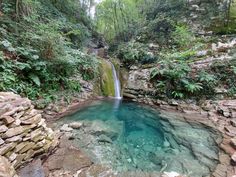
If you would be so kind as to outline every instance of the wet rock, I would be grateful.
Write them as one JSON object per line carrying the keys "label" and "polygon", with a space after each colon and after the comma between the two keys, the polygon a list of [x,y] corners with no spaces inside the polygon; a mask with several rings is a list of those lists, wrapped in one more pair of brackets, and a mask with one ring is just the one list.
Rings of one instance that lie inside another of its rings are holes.
{"label": "wet rock", "polygon": [[81,122],[72,122],[74,123],[70,123],[69,126],[70,127],[74,129],[80,129],[83,125],[83,123]]}
{"label": "wet rock", "polygon": [[68,124],[64,124],[60,129],[60,131],[65,132],[69,132],[73,131],[73,128],[69,127],[69,125]]}
{"label": "wet rock", "polygon": [[100,135],[98,141],[98,142],[107,143],[113,143],[112,140],[112,139],[105,135]]}
{"label": "wet rock", "polygon": [[92,122],[90,127],[89,128],[89,132],[94,135],[99,136],[103,134],[113,139],[117,138],[119,133],[120,132],[117,132],[108,125],[102,121],[97,120]]}
{"label": "wet rock", "polygon": [[45,177],[44,171],[42,165],[42,163],[40,159],[39,159],[37,160],[36,160],[32,162],[20,170],[19,175],[22,177]]}

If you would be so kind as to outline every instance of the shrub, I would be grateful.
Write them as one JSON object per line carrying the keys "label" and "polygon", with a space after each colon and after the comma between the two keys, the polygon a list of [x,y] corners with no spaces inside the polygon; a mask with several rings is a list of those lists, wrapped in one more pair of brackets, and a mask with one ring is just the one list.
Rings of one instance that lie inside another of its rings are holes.
{"label": "shrub", "polygon": [[119,47],[118,52],[118,58],[127,66],[131,65],[135,63],[139,63],[143,64],[152,63],[157,60],[157,56],[156,56],[151,52],[149,52],[147,45],[132,41],[127,44],[124,44]]}
{"label": "shrub", "polygon": [[179,48],[183,48],[187,47],[192,44],[192,43],[194,40],[195,39],[193,34],[190,30],[186,25],[177,25],[176,24],[175,29],[171,35],[173,40],[173,44],[174,42]]}
{"label": "shrub", "polygon": [[151,73],[151,81],[154,82],[156,87],[159,92],[159,94],[165,94],[167,97],[172,98],[172,97],[177,98],[184,98],[197,96],[198,97],[205,96],[209,97],[213,95],[214,93],[214,89],[217,83],[216,77],[213,75],[204,71],[199,72],[196,76],[192,74],[191,68],[186,63],[182,62],[175,62],[165,61],[161,63],[160,63],[158,68],[154,68]]}

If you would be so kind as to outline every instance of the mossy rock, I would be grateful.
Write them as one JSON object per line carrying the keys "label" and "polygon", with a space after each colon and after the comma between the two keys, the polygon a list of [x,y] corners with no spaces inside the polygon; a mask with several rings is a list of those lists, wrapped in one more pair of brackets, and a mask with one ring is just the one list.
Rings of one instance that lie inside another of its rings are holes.
{"label": "mossy rock", "polygon": [[110,63],[108,63],[110,62],[104,59],[101,59],[100,66],[99,68],[100,72],[101,79],[100,81],[102,94],[105,96],[115,96],[114,80],[113,78],[112,67]]}

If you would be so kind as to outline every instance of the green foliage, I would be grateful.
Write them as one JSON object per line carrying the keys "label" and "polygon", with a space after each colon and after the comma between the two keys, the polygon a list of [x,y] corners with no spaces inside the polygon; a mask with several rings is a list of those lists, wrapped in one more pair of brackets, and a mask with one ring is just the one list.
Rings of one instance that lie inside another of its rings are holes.
{"label": "green foliage", "polygon": [[134,34],[136,30],[137,25],[139,26],[142,21],[144,21],[144,18],[140,12],[138,6],[139,1],[129,0],[116,0],[118,1],[110,0],[104,0],[97,6],[96,11],[96,20],[98,32],[104,34],[105,38],[108,42],[112,42],[115,38],[118,41],[128,41]]}
{"label": "green foliage", "polygon": [[217,78],[220,85],[224,86],[225,89],[229,90],[229,95],[231,96],[235,94],[236,94],[236,74],[235,70],[236,66],[236,59],[234,59],[230,61],[216,62],[210,68],[212,73],[214,74],[215,78]]}
{"label": "green foliage", "polygon": [[79,48],[84,46],[90,38],[92,34],[92,24],[89,18],[86,14],[87,9],[78,1],[74,0],[61,1],[27,0],[21,0],[17,7],[14,0],[3,0],[1,12],[4,14],[0,18],[0,80],[0,91],[12,91],[28,97],[32,99],[44,98],[48,100],[54,99],[52,94],[60,90],[80,91],[80,83],[73,75],[80,75],[85,79],[93,79],[97,73],[98,62],[95,58],[81,52]]}
{"label": "green foliage", "polygon": [[174,21],[169,18],[165,16],[159,16],[159,17],[151,21],[148,21],[145,27],[141,28],[138,35],[137,36],[137,40],[141,42],[147,42],[149,41],[157,43],[161,45],[168,45],[170,40],[171,40],[171,35],[175,28],[175,24]]}
{"label": "green foliage", "polygon": [[180,48],[184,48],[189,46],[194,41],[194,37],[193,33],[191,33],[190,29],[185,25],[176,25],[175,28],[174,32],[170,35],[172,35],[173,43],[174,43]]}
{"label": "green foliage", "polygon": [[161,63],[159,63],[159,68],[154,68],[152,72],[151,73],[151,78],[153,82],[154,82],[158,92],[160,92],[157,94],[164,94],[168,96],[170,98],[174,97],[175,98],[184,98],[192,96],[199,96],[197,97],[206,96],[208,97],[214,94],[214,87],[216,86],[217,82],[216,78],[215,76],[204,71],[197,73],[197,75],[192,75],[190,67],[184,62],[175,62],[165,61]]}
{"label": "green foliage", "polygon": [[144,64],[151,63],[157,60],[157,56],[156,56],[151,52],[149,50],[147,46],[147,45],[140,43],[132,41],[131,42],[121,45],[118,50],[118,54],[117,54],[119,59],[127,66],[128,66],[134,63],[139,63]]}

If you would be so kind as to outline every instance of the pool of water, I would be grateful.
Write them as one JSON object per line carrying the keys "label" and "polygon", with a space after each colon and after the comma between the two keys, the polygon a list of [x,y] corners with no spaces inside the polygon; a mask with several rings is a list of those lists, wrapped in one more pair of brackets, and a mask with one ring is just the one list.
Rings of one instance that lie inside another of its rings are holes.
{"label": "pool of water", "polygon": [[206,126],[187,122],[183,119],[175,119],[166,117],[162,117],[158,111],[148,106],[127,101],[115,100],[94,101],[91,105],[82,108],[72,115],[66,117],[58,122],[58,125],[69,124],[72,122],[83,122],[83,127],[72,131],[75,135],[74,143],[82,149],[97,163],[103,164],[112,168],[118,171],[131,171],[138,170],[152,172],[159,171],[175,171],[182,174],[186,174],[195,177],[208,176],[214,169],[218,162],[218,147],[216,141],[219,136],[216,131]]}

